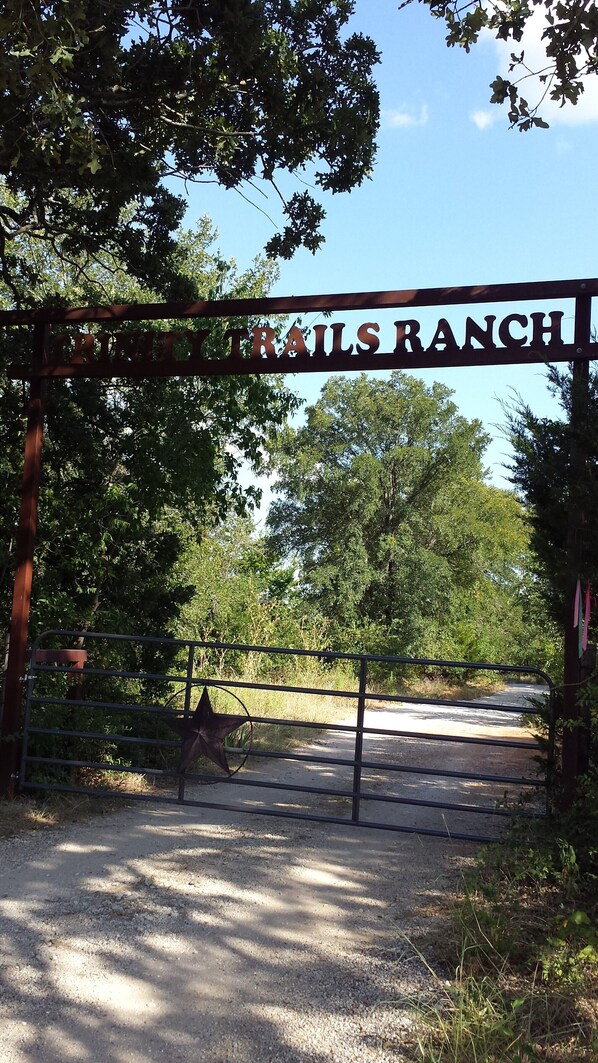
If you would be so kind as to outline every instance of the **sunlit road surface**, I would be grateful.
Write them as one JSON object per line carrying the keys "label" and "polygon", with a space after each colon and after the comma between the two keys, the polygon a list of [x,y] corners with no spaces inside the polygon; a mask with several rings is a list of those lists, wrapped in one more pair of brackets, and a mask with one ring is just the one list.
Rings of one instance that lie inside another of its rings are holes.
{"label": "sunlit road surface", "polygon": [[366,714],[366,726],[445,735],[453,734],[480,738],[527,740],[535,746],[535,742],[526,723],[526,717],[519,714],[500,710],[501,705],[531,707],[529,698],[538,699],[546,689],[536,684],[511,683],[503,690],[477,700],[475,707],[445,706],[430,703],[413,705],[402,703],[389,705],[382,700],[368,703],[370,707]]}

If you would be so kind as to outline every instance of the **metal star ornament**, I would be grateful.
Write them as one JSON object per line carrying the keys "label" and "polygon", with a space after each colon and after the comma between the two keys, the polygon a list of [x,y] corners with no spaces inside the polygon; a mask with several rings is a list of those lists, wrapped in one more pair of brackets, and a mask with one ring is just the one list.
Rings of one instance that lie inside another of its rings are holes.
{"label": "metal star ornament", "polygon": [[231,774],[223,741],[225,737],[247,722],[247,718],[243,716],[215,713],[212,707],[207,688],[204,687],[201,697],[197,705],[193,716],[168,720],[168,725],[180,735],[182,739],[179,772],[184,772],[202,755],[207,757],[224,771],[227,775]]}

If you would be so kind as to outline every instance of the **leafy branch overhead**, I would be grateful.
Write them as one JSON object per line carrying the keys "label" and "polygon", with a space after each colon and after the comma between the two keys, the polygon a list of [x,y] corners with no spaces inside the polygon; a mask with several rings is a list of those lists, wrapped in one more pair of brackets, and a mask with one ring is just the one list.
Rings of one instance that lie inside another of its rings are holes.
{"label": "leafy branch overhead", "polygon": [[[0,211],[0,266],[6,282],[18,267],[11,247],[24,235],[53,243],[65,236],[65,251],[115,249],[140,280],[153,283],[157,261],[171,250],[172,234],[183,216],[184,202],[163,183],[172,176],[237,189],[256,179],[271,183],[278,193],[279,174],[315,169],[311,181],[323,191],[344,192],[360,184],[372,169],[379,112],[378,93],[371,75],[378,56],[371,38],[343,32],[353,9],[353,0],[112,0],[98,4],[96,0],[5,0],[0,16],[3,61],[0,70],[0,173],[9,192],[19,197],[19,208],[3,205]],[[289,257],[301,243],[315,250],[323,238],[318,230],[323,210],[309,191],[282,200],[288,223],[270,242],[269,252]],[[136,203],[136,224],[123,221],[123,209]]]}
{"label": "leafy branch overhead", "polygon": [[[434,16],[445,21],[447,32],[446,42],[450,46],[460,46],[468,52],[478,41],[482,32],[492,33],[498,41],[523,43],[523,48],[511,53],[509,71],[513,78],[496,77],[490,86],[492,90],[491,103],[508,103],[509,122],[524,132],[535,126],[546,128],[548,123],[541,117],[542,104],[548,99],[562,106],[567,103],[577,104],[584,90],[584,80],[598,73],[598,10],[595,4],[579,0],[506,0],[500,3],[487,3],[482,0],[422,0]],[[526,55],[524,32],[531,31],[539,33],[545,57],[538,68]],[[519,87],[530,80],[535,103],[530,104]]]}

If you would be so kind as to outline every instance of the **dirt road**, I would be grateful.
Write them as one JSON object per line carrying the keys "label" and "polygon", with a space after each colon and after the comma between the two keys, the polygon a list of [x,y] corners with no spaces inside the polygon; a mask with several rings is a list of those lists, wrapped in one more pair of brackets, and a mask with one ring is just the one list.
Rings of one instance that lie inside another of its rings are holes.
{"label": "dirt road", "polygon": [[[435,980],[404,941],[430,930],[437,918],[437,904],[476,850],[468,843],[202,809],[139,805],[101,818],[2,843],[0,872],[1,964],[0,975],[0,1063],[147,1063],[151,1061],[227,1063],[397,1063],[413,1034],[401,998],[435,992]],[[463,727],[488,726],[482,710],[482,721],[461,721]],[[407,815],[429,814],[408,808]]]}

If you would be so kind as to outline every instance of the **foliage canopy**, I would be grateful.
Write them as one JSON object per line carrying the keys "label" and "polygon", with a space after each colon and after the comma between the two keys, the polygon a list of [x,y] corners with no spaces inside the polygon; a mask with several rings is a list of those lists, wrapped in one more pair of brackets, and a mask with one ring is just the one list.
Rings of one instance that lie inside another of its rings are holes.
{"label": "foliage canopy", "polygon": [[[5,283],[11,284],[18,269],[11,247],[23,235],[46,242],[66,256],[86,250],[91,257],[110,247],[117,250],[124,266],[142,281],[153,284],[160,282],[160,262],[173,248],[173,234],[181,220],[185,203],[163,182],[170,177],[213,182],[234,190],[257,178],[276,185],[278,171],[296,172],[313,163],[315,186],[337,193],[358,186],[372,169],[379,110],[378,94],[370,73],[378,58],[373,42],[360,34],[342,34],[354,6],[353,0],[224,0],[50,0],[5,0],[0,16],[3,61],[0,71],[0,175],[19,202],[0,206],[0,267]],[[306,189],[282,200],[288,224],[269,241],[268,253],[288,257],[302,243],[314,251],[323,239],[318,230],[324,211]],[[122,211],[135,203],[134,219]]]}
{"label": "foliage canopy", "polygon": [[[307,599],[337,626],[338,638],[357,638],[372,651],[450,657],[458,648],[466,659],[508,659],[516,650],[504,636],[518,627],[507,615],[516,613],[527,540],[514,495],[485,485],[482,458],[488,439],[479,423],[460,416],[447,388],[435,382],[429,388],[421,381],[396,371],[387,379],[335,377],[326,382],[320,400],[308,409],[305,427],[285,429],[278,437],[273,456],[280,499],[272,504],[269,521],[273,546],[297,560]],[[490,616],[498,634],[493,643],[485,641]]]}
{"label": "foliage canopy", "polygon": [[[282,424],[296,402],[278,378],[249,377],[243,378],[179,378],[150,380],[132,387],[122,383],[91,380],[52,381],[48,389],[43,469],[31,634],[49,627],[84,629],[94,626],[111,631],[168,632],[190,590],[179,564],[188,540],[230,512],[245,513],[260,495],[255,487],[243,487],[238,476],[243,462],[257,472],[269,434]],[[17,330],[4,330],[0,338],[0,467],[4,489],[0,501],[0,630],[7,630],[22,463],[23,395],[21,384],[6,379],[4,368],[31,339]],[[155,301],[157,294],[128,277],[117,259],[67,269],[63,259],[34,242],[20,250],[35,280],[31,295],[41,301],[55,301],[58,290],[72,302],[97,302],[99,292],[106,300]],[[240,275],[213,250],[214,231],[205,219],[194,232],[179,232],[175,246],[177,268],[196,292],[215,290],[239,297],[263,295],[272,281],[274,266],[259,261]],[[5,304],[11,301],[11,292],[3,291]]]}
{"label": "foliage canopy", "polygon": [[[571,403],[576,382],[570,371],[562,371],[553,365],[549,370],[549,383],[566,416],[565,420],[537,417],[529,406],[520,400],[508,414],[510,435],[515,457],[512,465],[511,478],[524,500],[532,532],[531,542],[541,580],[542,592],[557,623],[563,625],[568,594],[568,569],[567,542],[570,510],[573,506],[582,516],[581,570],[578,574],[584,582],[598,584],[598,418],[598,376],[594,370],[589,375],[588,397],[573,429],[570,422]],[[575,448],[581,451],[584,470],[583,478],[571,474],[572,454]]]}

